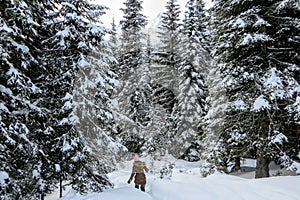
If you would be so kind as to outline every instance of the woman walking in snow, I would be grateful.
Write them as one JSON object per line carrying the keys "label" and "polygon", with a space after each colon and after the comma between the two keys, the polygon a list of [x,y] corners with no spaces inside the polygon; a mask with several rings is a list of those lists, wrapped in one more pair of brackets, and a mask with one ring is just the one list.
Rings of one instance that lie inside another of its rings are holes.
{"label": "woman walking in snow", "polygon": [[139,189],[140,186],[141,191],[145,192],[146,178],[144,171],[148,172],[150,170],[146,167],[146,163],[139,160],[139,157],[136,153],[134,157],[134,162],[132,170],[132,173],[129,180],[128,179],[128,183],[129,185],[132,180],[134,177],[135,188]]}

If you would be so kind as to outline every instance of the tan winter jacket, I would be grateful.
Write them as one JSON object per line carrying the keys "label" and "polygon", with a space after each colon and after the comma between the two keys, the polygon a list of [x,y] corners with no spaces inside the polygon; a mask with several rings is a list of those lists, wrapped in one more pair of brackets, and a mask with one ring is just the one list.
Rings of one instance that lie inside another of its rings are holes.
{"label": "tan winter jacket", "polygon": [[150,170],[146,167],[146,163],[144,162],[139,161],[135,161],[132,169],[132,173],[130,179],[131,180],[132,180],[134,176],[134,183],[138,185],[145,185],[146,183],[146,177],[144,173],[144,171],[148,172]]}

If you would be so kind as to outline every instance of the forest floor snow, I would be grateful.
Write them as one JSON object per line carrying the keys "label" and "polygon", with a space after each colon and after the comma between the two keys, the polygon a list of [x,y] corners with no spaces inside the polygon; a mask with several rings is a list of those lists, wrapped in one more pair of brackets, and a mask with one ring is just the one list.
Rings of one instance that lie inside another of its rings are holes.
{"label": "forest floor snow", "polygon": [[[147,178],[146,193],[134,188],[134,183],[127,184],[131,171],[132,161],[127,162],[120,164],[119,169],[109,175],[110,180],[114,183],[114,188],[105,191],[101,193],[94,193],[85,195],[81,195],[71,190],[60,200],[149,200],[229,200],[289,200],[300,200],[300,192],[299,188],[300,182],[300,176],[274,176],[269,178],[257,179],[253,179],[254,173],[255,161],[247,160],[242,164],[242,171],[235,175],[216,174],[203,178],[200,174],[200,167],[202,162],[191,163],[180,160],[170,159],[155,161],[148,159],[144,159],[147,163],[151,173],[147,173]],[[173,163],[172,174],[161,179],[159,171],[161,168],[170,166],[170,163]],[[272,166],[271,175],[280,174],[276,165]],[[48,200],[55,200],[48,197]]]}

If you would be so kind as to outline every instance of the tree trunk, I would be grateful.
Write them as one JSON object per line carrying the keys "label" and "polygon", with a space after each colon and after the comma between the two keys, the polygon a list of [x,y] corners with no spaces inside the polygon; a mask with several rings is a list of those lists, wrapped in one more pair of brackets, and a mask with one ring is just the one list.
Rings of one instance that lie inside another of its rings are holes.
{"label": "tree trunk", "polygon": [[269,163],[270,163],[269,159],[264,157],[260,155],[257,155],[257,161],[255,174],[255,178],[262,178],[271,176],[269,174]]}
{"label": "tree trunk", "polygon": [[45,198],[44,192],[43,191],[40,195],[40,200],[44,200]]}
{"label": "tree trunk", "polygon": [[241,170],[241,164],[240,157],[236,157],[235,160],[235,162],[234,171],[238,171]]}
{"label": "tree trunk", "polygon": [[268,149],[269,148],[263,148],[266,147],[268,144],[268,139],[266,139],[270,137],[270,130],[271,132],[270,123],[270,118],[269,113],[265,113],[265,116],[262,116],[260,120],[261,122],[260,131],[259,135],[260,139],[259,144],[260,144],[257,150],[256,151],[256,161],[257,161],[256,165],[255,178],[260,178],[269,177],[269,165],[270,161],[268,157],[266,156]]}
{"label": "tree trunk", "polygon": [[60,199],[63,195],[63,188],[62,181],[62,177],[60,174],[59,179],[59,187],[60,191],[59,195]]}

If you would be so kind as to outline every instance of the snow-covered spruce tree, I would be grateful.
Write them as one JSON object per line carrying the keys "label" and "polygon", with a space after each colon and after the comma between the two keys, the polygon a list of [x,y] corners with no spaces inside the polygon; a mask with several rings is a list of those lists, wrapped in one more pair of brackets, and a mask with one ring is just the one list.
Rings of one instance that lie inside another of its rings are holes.
{"label": "snow-covered spruce tree", "polygon": [[113,17],[111,25],[111,29],[110,38],[109,40],[112,47],[111,48],[112,52],[115,54],[119,53],[117,52],[118,48],[118,44],[117,31],[117,27],[115,22],[115,18]]}
{"label": "snow-covered spruce tree", "polygon": [[[207,100],[209,107],[207,114],[205,117],[204,129],[203,138],[203,149],[201,158],[207,160],[204,164],[201,169],[201,173],[203,176],[207,176],[215,170],[216,166],[224,165],[227,161],[226,156],[222,155],[227,152],[222,150],[224,150],[222,139],[219,133],[223,133],[226,126],[226,113],[227,101],[226,90],[223,86],[223,81],[222,76],[216,67],[212,67],[209,71],[207,80],[206,81],[208,88],[208,92],[209,92]],[[212,62],[211,66],[215,66],[215,62]]]}
{"label": "snow-covered spruce tree", "polygon": [[[288,107],[288,108],[290,115],[290,121],[292,121],[292,123],[288,126],[287,131],[287,136],[288,138],[287,145],[285,145],[285,151],[289,152],[287,153],[293,160],[298,162],[300,158],[299,154],[300,144],[300,139],[299,135],[300,131],[300,125],[299,127],[300,121],[300,99],[299,94],[298,96],[293,104]],[[289,159],[287,163],[286,164],[290,165],[290,161]]]}
{"label": "snow-covered spruce tree", "polygon": [[[286,119],[287,114],[286,109],[288,106],[288,112],[291,114],[289,120],[285,120],[285,122],[283,130],[288,139],[287,143],[283,147],[289,157],[293,159],[299,159],[298,155],[299,153],[300,141],[299,130],[300,132],[299,117],[299,110],[300,90],[299,86],[300,82],[300,58],[298,53],[300,49],[299,44],[300,43],[299,34],[300,29],[299,24],[299,16],[300,12],[299,7],[299,2],[295,0],[283,1],[281,0],[274,3],[273,9],[269,11],[270,13],[269,21],[272,21],[272,26],[276,29],[270,30],[274,40],[271,47],[267,47],[268,51],[272,53],[270,57],[271,61],[278,71],[277,73],[281,80],[281,87],[285,85],[292,85],[285,90],[285,97],[277,105],[286,112],[281,112],[281,119]],[[290,165],[290,162],[285,163]],[[281,160],[285,162],[283,158]]]}
{"label": "snow-covered spruce tree", "polygon": [[148,34],[146,51],[144,53],[145,62],[140,84],[146,89],[148,101],[147,102],[147,117],[148,123],[140,129],[140,133],[142,134],[145,141],[141,148],[141,152],[146,152],[154,156],[160,156],[166,153],[168,149],[172,149],[172,141],[174,138],[173,132],[174,134],[174,124],[172,120],[172,114],[174,106],[175,96],[173,92],[167,87],[173,80],[167,80],[163,77],[161,77],[165,80],[160,80],[161,76],[161,65],[159,68],[156,63],[153,63],[153,55],[154,47],[152,47],[152,42],[150,36]]}
{"label": "snow-covered spruce tree", "polygon": [[139,67],[141,63],[143,45],[141,41],[144,36],[141,31],[145,26],[147,21],[145,16],[141,12],[143,9],[142,5],[143,1],[141,0],[127,0],[124,2],[125,8],[120,9],[123,11],[123,18],[120,22],[121,28],[121,35],[120,39],[121,45],[121,54],[119,59],[120,69],[120,73],[122,74]]}
{"label": "snow-covered spruce tree", "polygon": [[175,102],[176,101],[175,97],[178,91],[178,73],[179,51],[178,53],[180,25],[179,12],[179,5],[174,1],[168,1],[166,5],[166,11],[162,14],[158,33],[158,37],[160,41],[160,44],[157,50],[152,53],[151,59],[153,63],[151,69],[151,81],[153,109],[158,109],[154,112],[160,112],[161,117],[165,118],[164,125],[160,127],[160,131],[154,134],[152,148],[160,149],[160,151],[165,151],[168,149],[172,149],[172,141],[176,134],[174,113],[177,112],[174,108]]}
{"label": "snow-covered spruce tree", "polygon": [[115,118],[120,129],[119,133],[116,137],[131,151],[139,152],[144,140],[140,130],[149,122],[148,113],[148,97],[147,84],[142,79],[146,69],[145,65],[142,39],[145,39],[142,30],[146,24],[146,17],[141,12],[143,8],[142,5],[143,1],[139,0],[127,0],[124,2],[125,8],[120,9],[123,11],[123,18],[120,22],[122,32],[120,38],[121,45],[120,50],[120,56],[118,59],[119,65],[118,69],[120,85],[115,97],[118,103],[119,108],[116,114]]}
{"label": "snow-covered spruce tree", "polygon": [[[177,140],[179,138],[185,141],[180,143],[188,145],[184,149],[188,149],[183,157],[189,160],[194,161],[200,159],[200,149],[201,145],[202,129],[201,125],[203,121],[203,116],[206,114],[207,108],[206,98],[207,94],[207,90],[204,78],[207,74],[210,59],[209,54],[202,45],[201,41],[204,41],[203,35],[205,31],[204,22],[204,4],[198,4],[196,7],[196,2],[193,0],[189,0],[186,5],[185,17],[183,21],[183,25],[181,39],[181,46],[180,50],[181,56],[181,61],[179,69],[179,93],[177,99],[177,105],[179,110],[177,118]],[[202,5],[202,12],[200,9],[200,5]],[[207,48],[207,43],[203,45]]]}
{"label": "snow-covered spruce tree", "polygon": [[118,129],[117,125],[113,117],[113,110],[115,109],[112,101],[112,97],[119,83],[118,79],[119,77],[117,73],[118,71],[118,62],[116,54],[119,52],[118,47],[118,42],[115,22],[113,18],[112,26],[112,30],[110,32],[110,40],[102,44],[99,49],[101,52],[101,62],[99,66],[103,66],[103,74],[104,76],[98,84],[97,96],[97,105],[101,107],[101,109],[98,108],[97,111],[98,120],[103,121],[102,128],[110,137],[116,133]]}
{"label": "snow-covered spruce tree", "polygon": [[[102,54],[104,52],[99,50],[103,42],[103,37],[107,30],[100,25],[99,19],[106,9],[102,5],[92,4],[87,1],[74,1],[64,0],[59,3],[56,9],[48,13],[49,19],[44,21],[44,28],[51,32],[50,36],[44,39],[43,43],[46,51],[44,61],[49,73],[43,77],[49,82],[44,87],[48,91],[45,103],[51,114],[49,121],[51,128],[48,133],[43,135],[44,144],[42,144],[44,152],[49,158],[49,166],[43,169],[48,177],[53,177],[58,180],[67,182],[75,189],[82,193],[89,191],[101,191],[105,188],[111,186],[105,174],[107,166],[102,163],[96,166],[95,152],[92,145],[91,138],[96,139],[101,138],[101,126],[108,121],[98,121],[96,111],[103,112],[103,105],[97,105],[96,99],[102,97],[101,95],[97,97],[99,91],[97,86],[108,83],[107,75],[109,73]],[[78,103],[78,99],[83,101]],[[103,93],[104,97],[108,94]]]}
{"label": "snow-covered spruce tree", "polygon": [[169,0],[166,4],[166,11],[162,14],[161,25],[159,28],[158,36],[161,44],[159,48],[160,52],[159,54],[160,56],[160,63],[171,67],[175,69],[180,59],[179,52],[178,53],[179,46],[180,36],[179,38],[180,30],[180,25],[181,27],[179,15],[180,13],[180,7],[176,0]]}
{"label": "snow-covered spruce tree", "polygon": [[40,30],[41,22],[45,16],[45,6],[42,1],[5,1],[1,1],[0,12],[0,52],[1,56],[0,61],[0,131],[0,172],[6,174],[7,178],[4,185],[1,185],[0,199],[21,199],[38,198],[44,190],[50,190],[49,185],[42,183],[38,172],[42,162],[42,150],[38,144],[38,136],[45,130],[47,118],[47,112],[41,104],[43,90],[39,86],[44,83],[39,78],[44,70],[38,56],[41,52],[41,38],[45,36]]}
{"label": "snow-covered spruce tree", "polygon": [[209,11],[205,9],[205,4],[203,0],[195,0],[195,5],[194,9],[195,15],[195,29],[197,30],[196,35],[199,39],[200,44],[201,42],[202,49],[203,47],[206,51],[211,52],[211,44],[210,46],[211,38],[209,24],[210,15],[205,14],[210,12]]}
{"label": "snow-covered spruce tree", "polygon": [[[113,166],[114,156],[116,155],[117,145],[112,138],[112,134],[116,132],[112,113],[113,107],[111,103],[111,96],[116,86],[116,74],[111,69],[116,62],[110,51],[110,46],[105,42],[94,48],[89,55],[82,56],[79,63],[79,70],[77,74],[73,95],[74,95],[73,104],[74,102],[74,112],[79,121],[76,124],[76,128],[84,137],[86,141],[92,149],[92,154],[99,160],[103,161],[108,165]],[[111,156],[104,156],[108,154]]]}
{"label": "snow-covered spruce tree", "polygon": [[[255,156],[257,160],[256,176],[257,178],[270,176],[268,167],[270,160],[283,156],[287,157],[283,147],[284,142],[287,138],[285,129],[287,123],[284,119],[288,119],[287,105],[291,102],[295,102],[295,98],[299,89],[299,84],[295,76],[298,66],[297,59],[293,56],[289,59],[282,58],[276,54],[284,55],[288,50],[291,55],[295,55],[296,49],[292,42],[281,36],[282,30],[287,31],[285,34],[295,36],[294,30],[295,26],[290,25],[290,29],[285,29],[283,21],[277,20],[278,15],[283,18],[288,17],[288,12],[277,11],[284,2],[278,1],[245,1],[241,2],[223,1],[216,1],[213,10],[215,19],[214,28],[215,33],[213,38],[216,69],[223,79],[222,85],[226,91],[226,97],[228,101],[226,104],[225,114],[222,120],[225,120],[225,126],[217,133],[207,133],[210,134],[217,134],[220,148],[215,148],[214,156],[222,155],[225,166],[233,157]],[[285,9],[297,10],[296,2],[290,1]]]}

